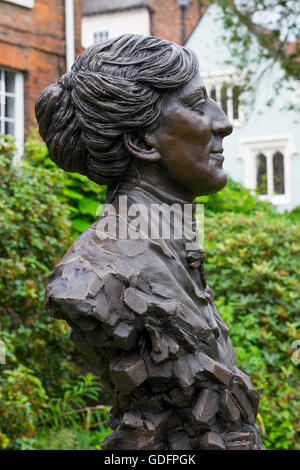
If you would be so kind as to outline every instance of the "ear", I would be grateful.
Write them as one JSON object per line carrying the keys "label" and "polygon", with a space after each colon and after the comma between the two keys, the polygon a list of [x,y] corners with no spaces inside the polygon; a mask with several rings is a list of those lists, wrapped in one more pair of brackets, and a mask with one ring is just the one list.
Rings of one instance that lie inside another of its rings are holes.
{"label": "ear", "polygon": [[129,153],[135,157],[149,162],[156,162],[161,159],[161,156],[157,149],[151,145],[150,140],[145,135],[144,140],[147,145],[147,148],[143,148],[143,146],[139,146],[139,142],[134,142],[134,136],[130,134],[126,134],[123,136],[124,144]]}

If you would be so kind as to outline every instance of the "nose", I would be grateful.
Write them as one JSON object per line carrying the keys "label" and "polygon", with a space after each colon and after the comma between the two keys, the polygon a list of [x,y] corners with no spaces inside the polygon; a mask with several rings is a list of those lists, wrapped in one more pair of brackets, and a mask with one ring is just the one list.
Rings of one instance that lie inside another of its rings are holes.
{"label": "nose", "polygon": [[212,121],[212,130],[213,134],[220,136],[223,138],[231,134],[233,129],[233,127],[231,123],[222,109],[217,103],[212,100],[214,104],[213,108]]}

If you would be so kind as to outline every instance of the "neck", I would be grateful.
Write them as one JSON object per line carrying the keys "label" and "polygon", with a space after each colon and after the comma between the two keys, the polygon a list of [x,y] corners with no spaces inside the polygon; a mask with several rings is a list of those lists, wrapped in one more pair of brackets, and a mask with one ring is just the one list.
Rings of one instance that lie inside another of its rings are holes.
{"label": "neck", "polygon": [[[150,168],[143,164],[142,168],[138,167],[139,179],[137,176],[137,171],[130,171],[116,189],[114,195],[110,200],[118,214],[124,209],[124,202],[126,206],[125,211],[130,206],[137,204],[143,205],[146,210],[146,214],[142,211],[140,215],[141,219],[146,218],[147,222],[144,224],[151,228],[149,233],[157,233],[161,237],[162,222],[169,224],[170,236],[168,230],[168,235],[169,243],[177,245],[176,249],[185,251],[183,248],[191,250],[199,249],[195,212],[196,206],[192,203],[192,199],[186,192],[179,189],[168,180],[164,179],[160,168],[152,164]],[[157,220],[156,213],[152,214],[153,206],[157,207],[159,205],[160,214]],[[128,220],[135,219],[137,214],[126,216]],[[126,202],[122,199],[123,195],[127,197]]]}
{"label": "neck", "polygon": [[[137,166],[129,171],[119,187],[117,193],[127,193],[134,189],[142,189],[157,196],[160,199],[168,203],[176,203],[184,204],[193,202],[193,197],[189,191],[178,184],[173,182],[158,164],[142,162],[139,162]],[[137,178],[137,174],[139,174],[140,178]]]}

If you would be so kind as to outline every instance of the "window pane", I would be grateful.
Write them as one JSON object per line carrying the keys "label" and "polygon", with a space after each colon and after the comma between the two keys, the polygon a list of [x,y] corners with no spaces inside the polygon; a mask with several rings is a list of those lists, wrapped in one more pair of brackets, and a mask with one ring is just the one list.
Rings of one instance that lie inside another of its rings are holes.
{"label": "window pane", "polygon": [[264,154],[260,153],[256,158],[257,168],[257,179],[256,177],[257,188],[258,194],[262,195],[267,194],[267,162],[266,157]]}
{"label": "window pane", "polygon": [[109,32],[107,31],[101,31],[97,32],[94,32],[94,43],[101,43],[107,41],[109,38]]}
{"label": "window pane", "polygon": [[5,122],[5,126],[4,133],[7,134],[15,135],[15,126],[13,122]]}
{"label": "window pane", "polygon": [[226,115],[227,113],[227,86],[223,86],[221,90],[221,106]]}
{"label": "window pane", "polygon": [[213,87],[210,91],[210,97],[215,101],[217,101],[216,96],[216,89]]}
{"label": "window pane", "polygon": [[273,156],[273,176],[274,194],[284,194],[285,192],[284,179],[284,157],[282,153],[280,152],[276,152]]}
{"label": "window pane", "polygon": [[5,103],[5,89],[4,72],[3,74],[0,68],[0,115],[1,117],[4,113],[4,110],[2,105]]}
{"label": "window pane", "polygon": [[241,91],[239,86],[234,86],[233,89],[232,93],[234,94],[232,95],[233,101],[233,117],[234,119],[238,119],[239,117],[239,99]]}
{"label": "window pane", "polygon": [[15,116],[15,98],[10,97],[6,96],[5,99],[5,117],[10,118],[14,118]]}
{"label": "window pane", "polygon": [[12,72],[5,71],[5,84],[6,92],[13,93],[15,92],[15,74],[16,73]]}

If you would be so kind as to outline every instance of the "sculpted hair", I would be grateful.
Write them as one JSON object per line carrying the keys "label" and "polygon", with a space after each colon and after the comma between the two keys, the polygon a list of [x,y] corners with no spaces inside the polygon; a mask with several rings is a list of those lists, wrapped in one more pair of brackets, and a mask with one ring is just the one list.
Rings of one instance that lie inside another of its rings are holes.
{"label": "sculpted hair", "polygon": [[174,43],[150,36],[127,34],[101,44],[92,45],[83,52],[73,64],[71,71],[61,77],[56,84],[48,86],[41,94],[36,103],[36,113],[40,134],[46,143],[52,160],[64,170],[81,173],[99,184],[112,184],[121,178],[129,164],[131,157],[124,144],[123,134],[131,134],[132,139],[139,143],[143,142],[143,135],[155,130],[159,125],[163,101],[168,93],[190,81],[198,70],[198,60],[193,52]]}

